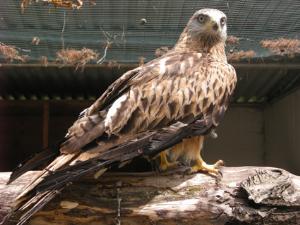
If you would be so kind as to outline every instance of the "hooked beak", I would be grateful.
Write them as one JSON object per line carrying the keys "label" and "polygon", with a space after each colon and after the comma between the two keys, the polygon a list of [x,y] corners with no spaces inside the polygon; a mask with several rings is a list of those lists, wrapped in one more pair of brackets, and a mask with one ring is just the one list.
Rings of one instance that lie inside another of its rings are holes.
{"label": "hooked beak", "polygon": [[217,22],[213,21],[209,21],[207,24],[207,29],[212,32],[218,32],[219,30],[219,26]]}

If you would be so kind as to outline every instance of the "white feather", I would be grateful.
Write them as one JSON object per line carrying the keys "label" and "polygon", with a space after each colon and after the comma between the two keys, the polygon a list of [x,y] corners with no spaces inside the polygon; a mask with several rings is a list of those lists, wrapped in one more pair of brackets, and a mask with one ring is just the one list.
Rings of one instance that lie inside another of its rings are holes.
{"label": "white feather", "polygon": [[182,62],[180,65],[180,69],[179,74],[184,74],[185,70],[186,70],[185,66],[185,62]]}
{"label": "white feather", "polygon": [[166,57],[165,59],[160,60],[160,73],[161,75],[165,73],[166,71],[166,59],[167,61]]}
{"label": "white feather", "polygon": [[194,62],[194,58],[193,57],[189,57],[188,59],[189,65],[191,68],[193,66]]}
{"label": "white feather", "polygon": [[112,120],[114,116],[118,113],[118,110],[121,106],[123,102],[127,100],[127,96],[126,94],[122,96],[116,100],[110,108],[108,112],[104,123],[106,128],[110,127],[112,124]]}

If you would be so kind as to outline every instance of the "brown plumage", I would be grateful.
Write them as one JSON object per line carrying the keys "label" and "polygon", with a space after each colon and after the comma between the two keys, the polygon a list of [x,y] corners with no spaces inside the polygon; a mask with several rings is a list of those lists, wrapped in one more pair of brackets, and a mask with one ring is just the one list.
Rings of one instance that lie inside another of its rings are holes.
{"label": "brown plumage", "polygon": [[[11,216],[7,221],[15,220],[17,224],[22,224],[29,219],[31,215],[48,202],[69,183],[88,173],[108,168],[112,164],[125,162],[135,157],[148,155],[153,156],[162,151],[168,149],[179,155],[185,154],[190,155],[190,159],[197,162],[191,171],[206,170],[213,173],[217,169],[212,165],[206,165],[199,155],[200,147],[203,141],[203,136],[218,125],[227,108],[236,83],[236,76],[234,68],[227,63],[225,52],[226,28],[226,17],[222,12],[212,9],[203,9],[198,11],[192,16],[174,48],[163,56],[126,73],[112,84],[95,103],[83,111],[77,121],[70,127],[64,140],[57,149],[61,150],[50,154],[41,153],[13,173],[11,180],[12,181],[25,172],[46,161],[53,160],[24,190],[19,197],[19,201]],[[161,155],[163,162],[168,163],[165,155]]]}

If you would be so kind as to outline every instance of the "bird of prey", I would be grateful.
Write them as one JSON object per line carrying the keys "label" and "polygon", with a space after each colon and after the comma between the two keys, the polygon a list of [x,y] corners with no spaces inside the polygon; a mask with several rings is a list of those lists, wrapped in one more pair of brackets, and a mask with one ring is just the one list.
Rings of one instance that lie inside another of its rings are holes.
{"label": "bird of prey", "polygon": [[[12,173],[10,181],[11,182],[27,171],[47,164],[41,172],[31,181],[18,198],[16,206],[7,221],[15,221],[15,224],[21,225],[48,202],[68,184],[82,176],[89,173],[95,173],[99,175],[112,165],[120,165],[136,157],[145,156],[154,156],[160,153],[161,159],[160,167],[165,170],[171,163],[167,157],[170,152],[175,160],[180,156],[185,156],[193,163],[191,168],[192,172],[205,171],[217,174],[220,161],[213,165],[207,165],[201,157],[200,153],[205,135],[218,126],[227,108],[236,84],[236,74],[234,69],[227,61],[225,53],[225,43],[227,36],[227,19],[224,13],[216,9],[202,9],[195,12],[187,24],[174,48],[162,56],[124,74],[112,84],[108,88],[90,107],[84,110],[70,128],[64,140],[56,146],[46,149],[38,154]],[[169,153],[161,152],[165,150]]]}

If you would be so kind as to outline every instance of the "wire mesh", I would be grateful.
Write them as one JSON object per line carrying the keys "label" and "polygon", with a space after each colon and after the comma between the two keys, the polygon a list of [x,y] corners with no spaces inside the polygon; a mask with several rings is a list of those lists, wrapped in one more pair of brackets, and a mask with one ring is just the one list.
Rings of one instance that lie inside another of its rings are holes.
{"label": "wire mesh", "polygon": [[[108,41],[112,43],[108,49],[105,62],[114,61],[118,63],[138,63],[143,57],[147,62],[155,57],[155,50],[163,46],[173,46],[189,18],[196,10],[207,7],[220,9],[228,15],[228,34],[239,38],[239,43],[235,45],[228,45],[228,52],[248,51],[253,50],[256,54],[250,57],[266,57],[275,54],[262,46],[259,41],[267,39],[276,39],[281,38],[298,39],[300,32],[300,1],[292,0],[246,0],[240,1],[218,0],[207,1],[189,0],[97,0],[92,4],[84,0],[84,5],[79,9],[70,9],[46,5],[41,2],[33,2],[24,9],[23,14],[20,5],[21,1],[9,0],[1,0],[0,5],[0,40],[2,44],[16,46],[21,55],[28,55],[26,63],[41,63],[41,57],[47,58],[47,62],[56,62],[57,52],[64,48],[68,49],[73,48],[79,50],[83,48],[89,48],[98,52],[102,57]],[[0,54],[2,63],[10,62],[25,63],[19,60],[8,60]]]}

